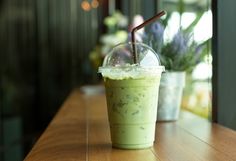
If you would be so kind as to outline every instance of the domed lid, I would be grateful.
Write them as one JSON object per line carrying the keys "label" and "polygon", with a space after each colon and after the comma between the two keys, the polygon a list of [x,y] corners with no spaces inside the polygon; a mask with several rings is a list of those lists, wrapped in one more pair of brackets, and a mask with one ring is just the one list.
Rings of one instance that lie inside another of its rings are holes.
{"label": "domed lid", "polygon": [[164,71],[164,66],[161,66],[160,60],[158,56],[153,49],[146,45],[142,43],[135,43],[136,47],[137,57],[137,62],[135,65],[134,61],[132,43],[121,43],[123,44],[119,44],[112,49],[104,59],[102,67],[99,67],[99,72],[104,76],[111,77],[115,78],[114,77],[122,79],[125,77],[141,77],[146,76],[152,74],[159,74]]}

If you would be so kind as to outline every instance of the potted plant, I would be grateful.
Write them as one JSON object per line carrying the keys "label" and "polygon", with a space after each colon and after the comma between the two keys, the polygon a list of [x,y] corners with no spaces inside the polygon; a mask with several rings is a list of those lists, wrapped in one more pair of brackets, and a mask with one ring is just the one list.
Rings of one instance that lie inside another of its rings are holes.
{"label": "potted plant", "polygon": [[179,116],[180,106],[182,98],[183,89],[185,85],[185,80],[186,72],[191,72],[194,67],[200,62],[206,53],[205,49],[207,41],[200,44],[197,44],[192,38],[190,33],[185,30],[179,29],[177,33],[173,37],[172,39],[167,42],[163,42],[163,37],[165,29],[161,23],[157,22],[152,25],[149,31],[145,35],[143,39],[144,43],[146,43],[150,46],[159,54],[160,58],[161,64],[165,66],[166,72],[162,74],[159,92],[159,96],[157,118],[158,121],[172,121],[177,120]]}

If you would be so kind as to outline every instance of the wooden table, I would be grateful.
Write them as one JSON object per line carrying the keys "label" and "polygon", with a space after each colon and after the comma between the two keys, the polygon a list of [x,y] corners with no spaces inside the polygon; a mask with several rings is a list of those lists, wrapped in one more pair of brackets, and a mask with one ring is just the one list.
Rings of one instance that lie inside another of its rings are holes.
{"label": "wooden table", "polygon": [[109,127],[106,108],[105,96],[103,94],[90,96],[81,94],[78,90],[74,90],[66,100],[57,114],[25,159],[25,161],[109,161],[192,161],[236,161],[236,132],[232,130],[223,127],[217,124],[213,124],[201,118],[186,112],[182,112],[179,121],[175,122],[167,122],[157,123],[155,144],[152,148],[144,150],[123,150],[112,148],[111,145]]}

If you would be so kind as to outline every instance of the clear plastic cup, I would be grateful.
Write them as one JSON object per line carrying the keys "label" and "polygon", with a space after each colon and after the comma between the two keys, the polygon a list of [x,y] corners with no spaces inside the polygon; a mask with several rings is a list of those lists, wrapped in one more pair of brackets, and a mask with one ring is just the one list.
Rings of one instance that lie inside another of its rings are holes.
{"label": "clear plastic cup", "polygon": [[112,51],[105,57],[102,67],[99,67],[99,71],[103,76],[105,85],[108,114],[110,127],[111,139],[113,147],[125,149],[141,149],[151,147],[153,144],[155,136],[155,131],[158,97],[158,93],[161,75],[164,70],[164,66],[161,66],[158,55],[147,45],[140,43],[135,43],[137,51],[137,64],[134,64],[132,49],[132,43],[127,43],[125,44],[120,44],[114,47]]}

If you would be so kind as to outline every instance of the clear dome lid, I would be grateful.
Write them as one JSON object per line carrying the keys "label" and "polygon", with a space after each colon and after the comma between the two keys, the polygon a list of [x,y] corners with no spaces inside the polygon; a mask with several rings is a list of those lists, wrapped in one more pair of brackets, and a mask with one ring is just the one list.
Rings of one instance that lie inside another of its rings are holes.
{"label": "clear dome lid", "polygon": [[161,65],[159,57],[152,48],[142,43],[135,43],[136,47],[137,57],[137,62],[135,65],[134,60],[132,44],[133,43],[123,43],[115,46],[106,56],[103,62],[103,63],[102,67],[99,67],[99,72],[104,76],[115,77],[113,76],[122,77],[134,77],[147,75],[152,74],[159,74],[163,72],[165,67]]}
{"label": "clear dome lid", "polygon": [[[132,43],[123,43],[115,46],[108,54],[105,58],[103,63],[103,67],[107,66],[111,67],[112,66],[116,67],[121,66],[127,66],[127,64],[131,65],[134,64],[133,52]],[[142,43],[135,43],[137,52],[137,65],[144,67],[149,67],[160,66],[160,60],[158,56],[153,49],[146,45]]]}

